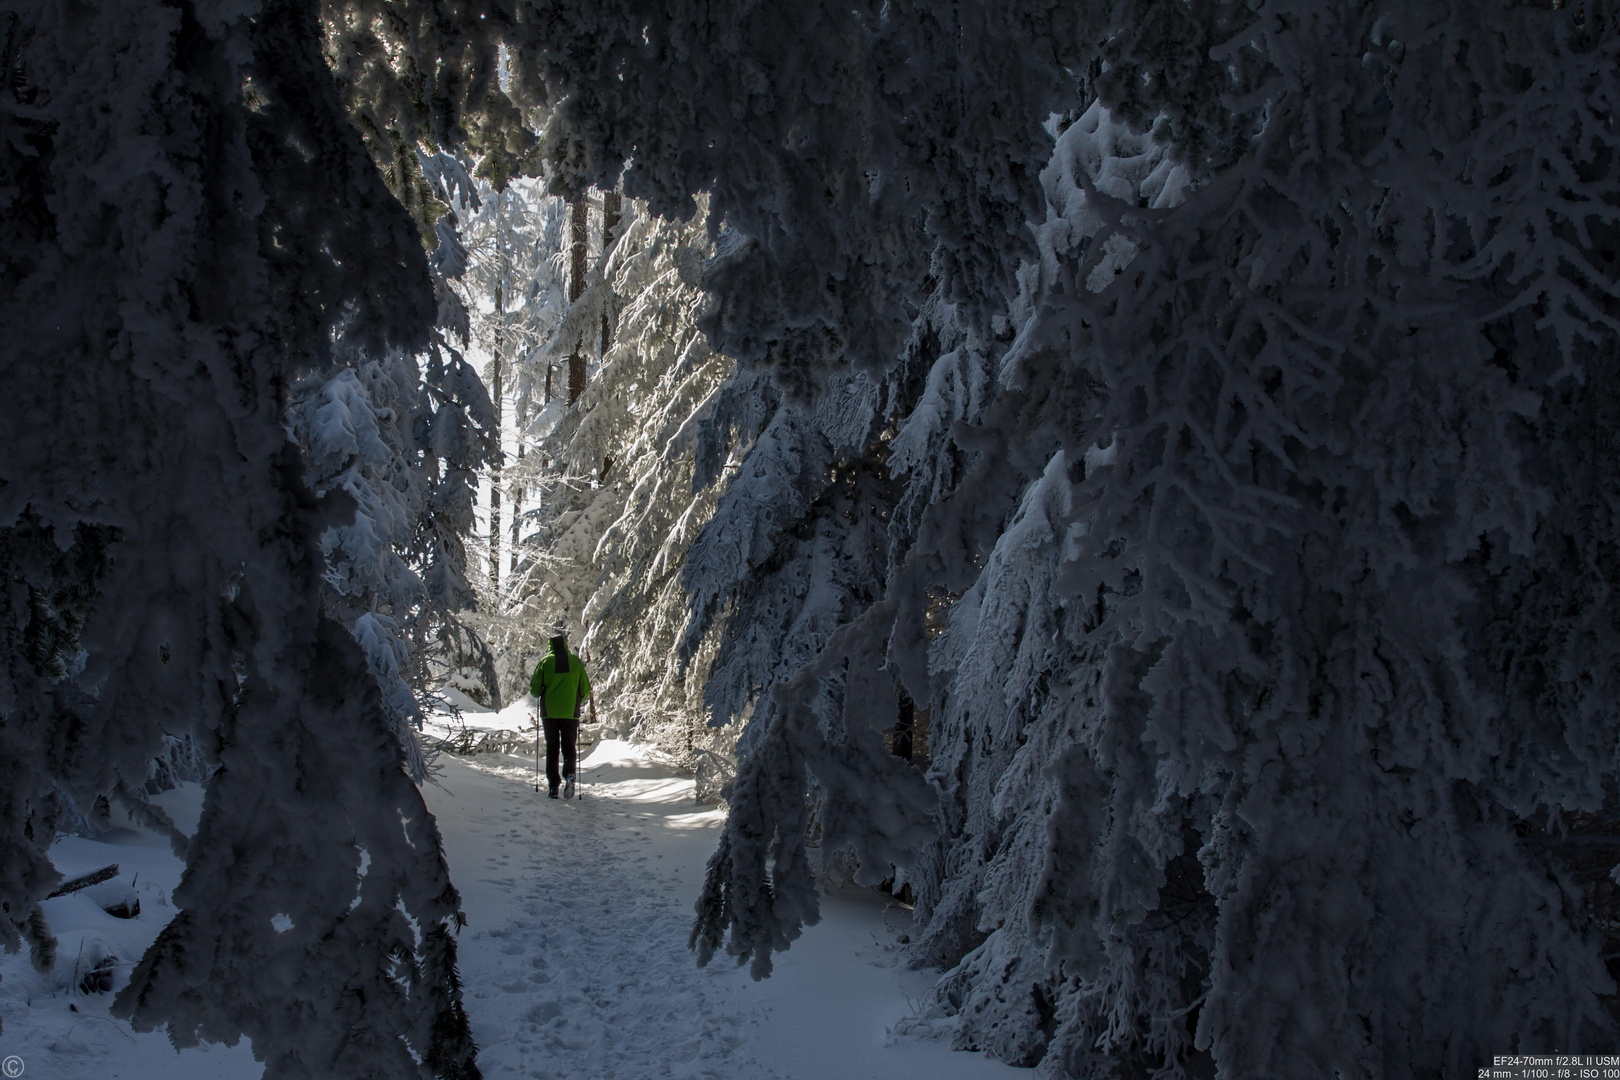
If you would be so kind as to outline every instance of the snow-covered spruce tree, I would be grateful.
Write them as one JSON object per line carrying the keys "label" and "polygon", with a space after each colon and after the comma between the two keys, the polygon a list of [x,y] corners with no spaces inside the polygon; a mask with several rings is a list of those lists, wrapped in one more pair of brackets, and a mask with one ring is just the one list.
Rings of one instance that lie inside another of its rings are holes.
{"label": "snow-covered spruce tree", "polygon": [[817,913],[815,885],[844,856],[853,855],[855,880],[871,885],[924,859],[937,799],[910,768],[888,754],[878,733],[895,726],[902,692],[928,687],[926,648],[920,639],[903,648],[890,632],[897,623],[923,628],[957,590],[968,587],[979,565],[973,554],[992,545],[1016,491],[1016,472],[973,487],[955,524],[961,545],[923,544],[926,570],[907,565],[932,527],[926,509],[955,489],[978,450],[963,430],[978,421],[990,400],[1012,325],[1007,316],[962,310],[943,282],[922,303],[905,349],[879,379],[862,374],[834,376],[813,406],[781,394],[758,374],[727,386],[707,427],[705,462],[730,445],[742,460],[715,516],[689,555],[688,577],[695,603],[689,634],[703,632],[713,618],[723,629],[706,685],[712,723],[747,714],[738,742],[739,776],[728,792],[733,811],[710,870],[692,939],[704,963],[722,946],[767,974],[771,948],[784,948]]}
{"label": "snow-covered spruce tree", "polygon": [[[959,490],[926,513],[910,572],[891,585],[893,633],[851,628],[779,696],[802,715],[738,781],[750,818],[734,813],[699,923],[711,949],[729,924],[733,952],[782,946],[813,907],[794,831],[806,768],[821,752],[804,695],[855,654],[887,639],[901,673],[914,680],[924,589],[966,592],[932,658],[936,765],[947,835],[919,867],[924,960],[963,960],[940,994],[961,1015],[957,1037],[1052,1074],[1423,1075],[1462,1070],[1497,1047],[1604,1046],[1612,1023],[1599,998],[1613,992],[1576,882],[1555,857],[1561,820],[1598,828],[1613,815],[1612,621],[1606,616],[1609,478],[1594,461],[1588,432],[1608,425],[1597,361],[1613,354],[1606,133],[1614,36],[1606,9],[1425,9],[1123,5],[1098,21],[1097,91],[1174,148],[1192,176],[1176,176],[1152,145],[1093,112],[1054,159],[1042,261],[1023,309],[1036,314],[999,368],[961,378],[962,354],[942,356],[938,385],[997,384]],[[1461,77],[1435,81],[1467,41]]]}
{"label": "snow-covered spruce tree", "polygon": [[887,642],[879,630],[891,608],[877,602],[890,571],[890,527],[897,494],[882,452],[883,389],[863,374],[836,377],[817,409],[779,400],[757,376],[751,389],[776,407],[739,464],[712,520],[689,552],[685,577],[695,605],[686,642],[720,629],[705,691],[712,725],[746,714],[747,725],[737,738],[737,775],[725,790],[731,809],[720,846],[711,860],[691,940],[705,965],[721,946],[741,959],[752,957],[755,978],[770,973],[772,949],[786,948],[803,924],[817,919],[816,879],[829,869],[829,861],[852,847],[857,881],[874,885],[927,839],[934,795],[914,768],[886,752],[880,731],[894,725],[900,703],[895,676],[882,668]]}
{"label": "snow-covered spruce tree", "polygon": [[339,489],[356,501],[354,520],[331,526],[319,539],[326,563],[327,612],[347,626],[364,651],[405,754],[408,773],[420,783],[427,774],[416,732],[422,718],[416,695],[427,688],[430,652],[442,652],[447,633],[454,633],[473,596],[466,577],[464,536],[471,531],[473,468],[488,457],[492,424],[474,372],[453,348],[435,344],[426,355],[425,371],[412,357],[396,351],[381,362],[359,354],[335,374],[311,374],[291,393],[286,415],[307,461],[306,480],[318,497]]}
{"label": "snow-covered spruce tree", "polygon": [[311,4],[197,5],[112,2],[89,6],[0,4],[7,76],[0,93],[6,208],[0,319],[10,343],[0,375],[10,409],[0,479],[3,503],[5,679],[0,684],[5,771],[0,925],[11,948],[26,936],[38,963],[50,963],[51,940],[37,901],[57,879],[44,852],[69,805],[131,795],[176,717],[194,721],[216,766],[176,900],[182,910],[137,967],[115,1007],[140,1027],[167,1024],[176,1045],[249,1036],[272,1076],[476,1076],[455,970],[455,891],[366,653],[327,609],[321,539],[356,522],[357,499],[335,488],[318,497],[284,424],[293,386],[354,356],[389,357],[422,345],[436,306],[417,232],[386,190],[345,117],[322,57],[318,14]]}
{"label": "snow-covered spruce tree", "polygon": [[[898,610],[890,658],[909,683],[933,687],[932,777],[942,790],[941,834],[908,873],[918,895],[918,925],[911,950],[914,963],[952,968],[931,996],[958,1020],[952,1025],[955,1046],[985,1048],[1006,1060],[1029,1066],[1043,1059],[1063,982],[1047,973],[1048,938],[1015,914],[1027,907],[1050,844],[1051,778],[1047,772],[1073,733],[1032,727],[1032,718],[1053,695],[1059,665],[1045,658],[1059,643],[1054,613],[1077,604],[1053,580],[1065,550],[1062,523],[1072,480],[1109,459],[1099,448],[1054,466],[1067,426],[1085,420],[1087,383],[1023,396],[1017,364],[1041,323],[1039,307],[1052,284],[1090,252],[1097,261],[1081,279],[1091,291],[1107,287],[1136,248],[1104,233],[1108,222],[1087,192],[1099,192],[1132,207],[1166,210],[1180,203],[1189,174],[1150,139],[1111,120],[1095,103],[1081,117],[1066,119],[1046,173],[1047,216],[1036,232],[1040,258],[1019,273],[1023,288],[1006,321],[1022,329],[1008,344],[991,349],[965,335],[934,364],[925,390],[898,430],[896,464],[908,471],[908,492],[924,506],[911,561],[890,590]],[[928,648],[921,615],[930,595],[958,596],[944,634]],[[1083,642],[1067,662],[1083,675],[1097,664]],[[1197,874],[1174,885],[1192,899],[1200,893]],[[943,476],[941,461],[957,459]]]}
{"label": "snow-covered spruce tree", "polygon": [[[1269,5],[1206,11],[1201,29],[1153,36],[1177,10],[1121,8],[1121,24],[1151,29],[1113,38],[1100,92],[1143,126],[1158,123],[1202,183],[1174,210],[1145,188],[1104,184],[1110,155],[1133,157],[1106,123],[1053,160],[1053,209],[1087,203],[1092,241],[1045,263],[1041,318],[1019,339],[983,428],[981,476],[1028,478],[1018,509],[933,654],[937,744],[960,748],[935,765],[958,824],[921,875],[926,945],[942,960],[981,941],[941,988],[960,1013],[959,1040],[1041,1063],[1044,1075],[1426,1076],[1459,1073],[1501,1047],[1545,1050],[1612,1045],[1611,983],[1578,882],[1557,856],[1570,823],[1613,832],[1615,627],[1609,612],[1612,470],[1590,440],[1612,422],[1604,364],[1614,352],[1610,136],[1615,30],[1607,9]],[[1242,121],[1177,87],[1229,81],[1226,99],[1255,107]]]}
{"label": "snow-covered spruce tree", "polygon": [[485,677],[494,668],[492,655],[462,614],[475,605],[475,592],[469,581],[465,538],[473,532],[476,471],[492,457],[500,421],[475,372],[455,344],[468,345],[469,319],[454,284],[475,260],[467,248],[483,239],[475,231],[457,232],[458,215],[478,206],[478,185],[461,161],[443,152],[418,158],[425,163],[420,199],[431,200],[434,250],[428,261],[439,314],[426,348],[418,357],[395,349],[378,360],[337,331],[337,371],[316,369],[291,386],[285,408],[287,428],[304,454],[307,483],[318,497],[338,488],[356,501],[354,521],[330,526],[319,540],[325,560],[326,611],[349,628],[364,651],[404,750],[408,772],[420,784],[428,769],[416,733],[423,719],[417,697],[440,681],[435,662],[451,656],[475,661]]}
{"label": "snow-covered spruce tree", "polygon": [[419,783],[426,778],[426,764],[416,734],[423,716],[416,696],[431,687],[435,658],[470,653],[491,669],[490,654],[460,615],[476,601],[468,577],[465,539],[473,530],[474,482],[480,465],[491,458],[498,436],[498,417],[473,370],[455,344],[467,345],[468,317],[453,284],[473,261],[467,248],[481,238],[458,233],[456,213],[477,205],[477,185],[459,160],[442,152],[424,160],[422,199],[432,201],[435,250],[428,261],[439,312],[429,343],[420,358],[396,350],[379,359],[337,337],[341,366],[334,372],[314,370],[290,389],[286,408],[287,426],[306,459],[306,481],[318,497],[338,488],[356,501],[354,521],[332,526],[321,536],[327,611],[349,628],[366,655],[405,753],[408,773]]}
{"label": "snow-covered spruce tree", "polygon": [[[705,279],[719,302],[707,325],[721,351],[747,361],[765,360],[809,391],[839,361],[886,362],[906,339],[909,301],[930,291],[923,283],[931,268],[964,296],[1008,293],[1024,220],[1036,212],[1036,174],[1046,155],[1040,128],[1049,105],[1073,95],[1060,66],[1075,51],[1072,15],[1056,4],[948,9],[921,3],[865,3],[775,7],[672,5],[633,0],[589,6],[529,1],[481,8],[480,32],[499,36],[507,52],[511,103],[544,123],[537,143],[510,137],[495,149],[516,169],[543,161],[559,194],[622,186],[657,215],[690,219],[698,192],[709,193],[711,227],[732,229],[748,242],[710,267]],[[434,73],[388,67],[388,41],[359,42],[343,62],[355,85],[374,85],[401,127],[426,134],[403,103],[431,89]],[[409,45],[443,35],[447,20],[402,23],[374,0],[365,32]],[[779,48],[784,39],[802,43],[790,53]]]}

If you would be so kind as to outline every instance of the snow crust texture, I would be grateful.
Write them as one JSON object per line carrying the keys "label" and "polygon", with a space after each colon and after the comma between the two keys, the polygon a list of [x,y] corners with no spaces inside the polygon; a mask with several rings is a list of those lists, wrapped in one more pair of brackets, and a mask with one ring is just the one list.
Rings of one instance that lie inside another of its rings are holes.
{"label": "snow crust texture", "polygon": [[426,793],[448,841],[452,868],[463,885],[469,925],[463,932],[461,960],[468,984],[468,1006],[486,1075],[581,1080],[598,1077],[701,1078],[708,1080],[876,1080],[896,1076],[927,1076],[947,1080],[1009,1080],[1023,1074],[982,1054],[956,1054],[936,1041],[895,1035],[893,1025],[908,1012],[907,996],[926,976],[905,969],[899,944],[909,913],[867,890],[847,890],[827,899],[827,917],[764,984],[750,980],[745,970],[722,963],[698,970],[685,946],[692,894],[702,881],[704,860],[725,816],[724,809],[694,804],[694,781],[677,776],[646,746],[608,739],[582,762],[581,800],[552,802],[532,790],[532,761],[489,755],[445,762],[442,785]]}
{"label": "snow crust texture", "polygon": [[[498,782],[458,769],[446,778],[451,791],[478,800],[488,818],[464,820],[459,807],[446,807],[478,845],[460,855],[471,874],[476,924],[467,932],[479,984],[468,993],[487,1061],[512,1075],[659,1077],[777,1076],[740,1047],[761,1018],[722,981],[694,969],[684,946],[690,909],[672,865],[674,853],[655,843],[666,823],[638,801],[670,787],[689,792],[690,787],[631,757],[602,768],[582,767],[584,797],[579,802],[549,802],[529,789],[533,772],[510,758],[489,760]],[[689,818],[714,817],[694,807]]]}

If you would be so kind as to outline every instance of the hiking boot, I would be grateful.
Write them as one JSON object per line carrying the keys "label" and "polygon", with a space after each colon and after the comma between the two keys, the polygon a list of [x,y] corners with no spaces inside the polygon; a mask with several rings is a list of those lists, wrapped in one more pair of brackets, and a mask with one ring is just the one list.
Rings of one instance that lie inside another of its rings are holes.
{"label": "hiking boot", "polygon": [[576,793],[576,778],[571,774],[565,777],[564,798],[571,799],[575,797]]}
{"label": "hiking boot", "polygon": [[558,786],[554,785],[549,786],[548,798],[553,799],[557,799],[559,796]]}

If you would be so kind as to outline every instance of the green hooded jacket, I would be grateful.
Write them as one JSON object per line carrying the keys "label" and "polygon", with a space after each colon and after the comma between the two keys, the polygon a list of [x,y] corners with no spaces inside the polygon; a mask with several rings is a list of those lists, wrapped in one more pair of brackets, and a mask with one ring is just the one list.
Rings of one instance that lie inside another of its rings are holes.
{"label": "green hooded jacket", "polygon": [[580,704],[591,696],[591,687],[582,662],[578,656],[570,651],[567,672],[557,673],[557,658],[555,653],[548,654],[537,666],[531,678],[530,693],[541,701],[542,716],[551,719],[577,719]]}

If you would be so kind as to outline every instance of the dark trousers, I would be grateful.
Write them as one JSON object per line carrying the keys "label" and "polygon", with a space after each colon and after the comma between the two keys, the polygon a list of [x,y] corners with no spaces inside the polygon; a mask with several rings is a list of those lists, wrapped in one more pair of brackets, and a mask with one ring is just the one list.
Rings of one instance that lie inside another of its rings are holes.
{"label": "dark trousers", "polygon": [[562,755],[562,776],[574,776],[577,763],[577,739],[579,727],[579,719],[561,719],[543,718],[542,723],[546,748],[547,779],[554,790],[561,782],[558,767],[559,748]]}

